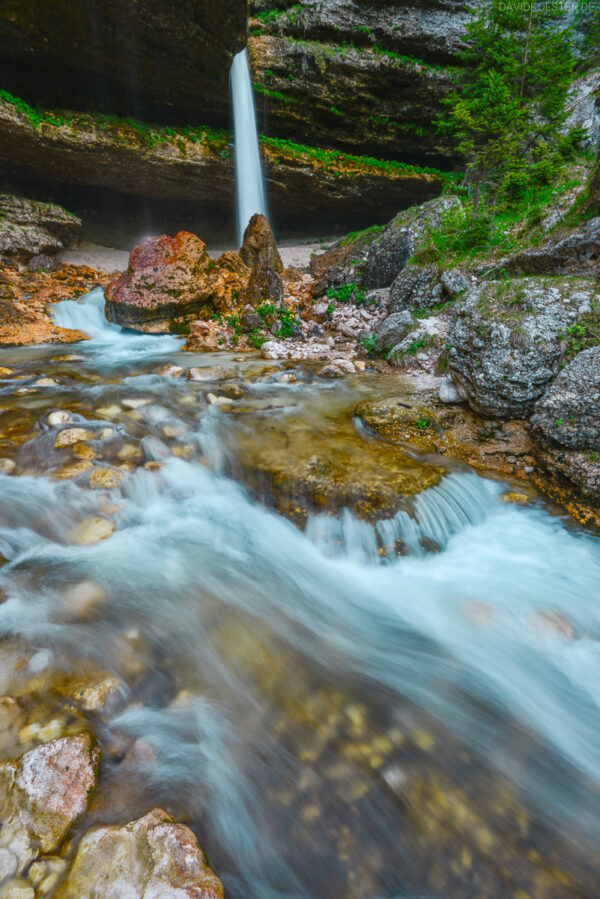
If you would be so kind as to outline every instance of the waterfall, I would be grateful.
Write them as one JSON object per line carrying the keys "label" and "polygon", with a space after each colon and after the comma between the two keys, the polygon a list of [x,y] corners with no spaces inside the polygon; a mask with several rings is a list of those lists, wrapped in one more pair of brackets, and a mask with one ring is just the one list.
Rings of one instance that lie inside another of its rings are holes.
{"label": "waterfall", "polygon": [[238,241],[241,246],[244,231],[252,215],[256,213],[267,214],[267,210],[258,138],[255,107],[251,81],[247,48],[234,57],[230,74],[230,79],[234,119],[236,186],[237,207],[236,212]]}

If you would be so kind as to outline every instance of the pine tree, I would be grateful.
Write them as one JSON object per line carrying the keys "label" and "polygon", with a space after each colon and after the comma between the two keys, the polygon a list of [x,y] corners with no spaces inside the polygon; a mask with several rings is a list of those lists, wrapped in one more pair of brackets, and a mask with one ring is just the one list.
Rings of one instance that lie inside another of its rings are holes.
{"label": "pine tree", "polygon": [[509,203],[552,176],[572,142],[562,132],[566,118],[565,99],[573,75],[574,59],[570,31],[559,28],[548,10],[549,4],[526,4],[520,0],[491,0],[467,29],[466,48],[462,55],[463,67],[458,74],[456,88],[446,101],[449,110],[446,122],[467,165],[467,180],[473,188],[474,218],[478,213],[482,196],[493,197],[495,202]]}

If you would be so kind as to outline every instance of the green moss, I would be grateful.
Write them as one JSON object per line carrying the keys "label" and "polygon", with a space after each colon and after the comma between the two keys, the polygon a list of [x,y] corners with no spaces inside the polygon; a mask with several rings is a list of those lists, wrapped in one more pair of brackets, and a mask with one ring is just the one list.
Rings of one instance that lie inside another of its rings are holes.
{"label": "green moss", "polygon": [[383,226],[378,225],[374,225],[361,231],[355,231],[349,233],[337,243],[341,247],[342,247],[355,242],[364,238],[370,238],[370,240],[374,240],[377,235],[383,231]]}
{"label": "green moss", "polygon": [[365,156],[357,156],[340,151],[298,144],[289,140],[271,137],[261,136],[260,141],[263,147],[274,152],[279,156],[286,156],[294,158],[309,157],[332,169],[337,169],[340,174],[348,174],[350,169],[361,172],[367,170],[375,170],[395,176],[410,174],[425,175],[431,175],[439,178],[443,181],[454,182],[455,176],[430,167],[411,165],[397,161],[383,160]]}
{"label": "green moss", "polygon": [[344,303],[351,302],[357,305],[364,305],[366,297],[363,290],[357,283],[353,282],[336,288],[330,288],[326,293],[326,297],[335,301]]}

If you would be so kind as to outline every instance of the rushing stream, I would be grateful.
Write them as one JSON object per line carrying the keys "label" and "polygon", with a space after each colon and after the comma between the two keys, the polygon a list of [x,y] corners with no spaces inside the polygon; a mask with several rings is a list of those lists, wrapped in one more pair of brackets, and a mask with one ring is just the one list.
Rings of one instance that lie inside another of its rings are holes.
{"label": "rushing stream", "polygon": [[[274,483],[250,476],[281,438],[288,458],[335,441],[351,448],[350,465],[368,464],[370,444],[354,423],[351,410],[365,394],[398,391],[398,381],[369,373],[332,384],[314,378],[314,368],[269,366],[256,356],[181,354],[178,338],[127,334],[104,320],[98,290],[82,301],[56,306],[55,322],[90,333],[91,340],[74,348],[38,347],[4,351],[2,361],[13,373],[0,383],[0,453],[17,464],[11,474],[0,475],[0,488],[1,634],[26,641],[26,669],[51,685],[55,669],[77,675],[93,664],[118,675],[124,686],[112,712],[94,723],[104,751],[104,766],[91,820],[127,820],[160,803],[193,825],[231,899],[453,897],[598,897],[600,817],[600,541],[535,501],[524,507],[501,502],[505,485],[454,466],[388,519],[370,525],[346,511],[338,517],[315,512],[301,529],[272,509]],[[169,378],[157,372],[166,365],[228,365],[236,376],[221,382]],[[37,697],[55,719],[66,712],[50,686]],[[80,442],[55,448],[58,436],[67,428],[85,429]],[[109,536],[98,542],[80,538],[103,522]],[[1,691],[19,690],[11,681]]]}

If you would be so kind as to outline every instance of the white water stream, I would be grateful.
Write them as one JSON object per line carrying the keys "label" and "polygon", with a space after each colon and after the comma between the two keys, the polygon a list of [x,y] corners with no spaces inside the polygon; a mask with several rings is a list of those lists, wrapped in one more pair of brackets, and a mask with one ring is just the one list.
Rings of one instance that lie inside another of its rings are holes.
{"label": "white water stream", "polygon": [[255,103],[252,87],[247,48],[234,57],[230,74],[230,80],[234,119],[234,137],[237,205],[236,214],[238,241],[241,246],[244,231],[252,216],[257,213],[267,215],[267,209],[256,119]]}
{"label": "white water stream", "polygon": [[[90,492],[86,477],[58,483],[46,474],[0,477],[0,552],[8,561],[1,572],[0,634],[20,636],[49,657],[94,658],[124,679],[127,700],[99,730],[101,741],[140,739],[153,750],[136,764],[141,799],[131,798],[132,769],[107,760],[103,790],[115,785],[114,817],[121,821],[159,802],[192,821],[232,899],[391,899],[420,896],[435,899],[512,899],[516,896],[597,897],[595,867],[600,826],[600,541],[535,504],[526,509],[500,502],[502,485],[467,471],[451,474],[417,498],[414,509],[372,527],[346,512],[339,518],[315,514],[304,533],[255,499],[223,469],[206,466],[218,446],[235,458],[235,417],[207,406],[208,385],[163,379],[154,372],[166,360],[190,364],[171,339],[135,336],[103,322],[98,291],[82,302],[59,304],[54,320],[89,332],[94,339],[75,348],[84,357],[73,378],[56,362],[58,383],[45,407],[32,393],[32,409],[40,424],[16,456],[23,470],[49,463],[57,429],[46,426],[48,408],[73,407],[75,423],[98,432],[108,424],[119,431],[112,440],[139,441],[146,459],[164,458],[161,470],[124,471],[120,488]],[[238,364],[251,423],[253,404],[278,403],[277,412],[312,403],[331,387],[307,379],[292,383],[243,380],[253,361]],[[64,592],[82,580],[100,584],[106,601],[90,621],[64,620]],[[74,524],[111,502],[115,533],[93,546],[73,546],[68,537]],[[135,628],[144,635],[137,653],[146,671],[141,687],[122,660],[123,640]],[[411,551],[406,557],[381,559],[377,547],[401,538]],[[26,373],[49,367],[32,352],[16,356]],[[134,396],[148,400],[131,414],[124,399]],[[185,444],[193,449],[188,458],[173,458],[173,448]],[[25,379],[2,386],[4,403],[16,386],[30,383]],[[90,441],[105,460],[111,449],[98,438]],[[423,553],[422,538],[436,541],[439,553]],[[182,437],[171,443],[163,436],[165,424]],[[100,421],[96,408],[123,409]]]}

